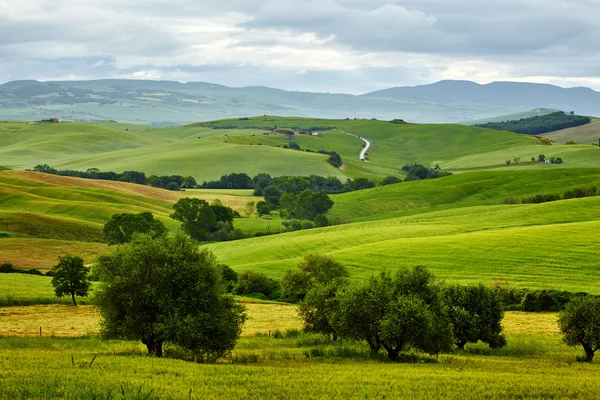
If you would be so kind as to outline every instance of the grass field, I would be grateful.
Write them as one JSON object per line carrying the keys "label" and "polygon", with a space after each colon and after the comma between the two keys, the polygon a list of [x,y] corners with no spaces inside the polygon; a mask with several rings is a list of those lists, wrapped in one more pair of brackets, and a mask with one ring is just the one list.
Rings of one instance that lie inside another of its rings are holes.
{"label": "grass field", "polygon": [[591,123],[586,125],[562,130],[545,134],[544,136],[559,143],[564,143],[569,140],[575,140],[576,142],[585,144],[592,143],[597,144],[600,137],[600,119],[592,119]]}
{"label": "grass field", "polygon": [[[463,399],[468,398],[594,398],[600,388],[600,382],[595,378],[600,371],[598,363],[581,364],[574,361],[580,351],[561,344],[556,333],[556,314],[507,313],[504,323],[509,345],[503,349],[491,350],[482,345],[467,345],[466,351],[441,355],[437,357],[414,357],[400,363],[391,363],[369,357],[366,345],[342,341],[334,342],[316,335],[301,335],[298,339],[246,336],[239,341],[230,360],[218,364],[206,365],[191,363],[171,358],[157,359],[145,356],[143,346],[137,342],[100,341],[94,338],[72,339],[66,338],[0,337],[0,397],[7,398],[198,398],[256,399],[297,398],[427,398],[438,397]],[[259,320],[261,315],[275,317],[271,329],[283,330],[298,327],[298,322],[289,314],[293,307],[259,305],[248,309],[249,325]],[[19,320],[37,321],[38,317],[59,323],[54,315],[64,310],[52,305],[53,312],[39,315],[39,308],[27,307]],[[86,320],[90,316],[87,308],[77,311],[64,307],[65,321],[60,323],[68,334],[72,327],[67,321]],[[166,355],[177,356],[173,349],[167,348]]]}

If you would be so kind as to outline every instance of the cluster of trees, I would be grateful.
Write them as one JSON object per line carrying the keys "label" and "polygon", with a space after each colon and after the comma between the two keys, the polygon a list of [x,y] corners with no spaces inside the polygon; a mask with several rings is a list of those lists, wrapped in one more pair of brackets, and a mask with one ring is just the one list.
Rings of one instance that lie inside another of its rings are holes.
{"label": "cluster of trees", "polygon": [[567,113],[560,111],[554,113],[517,120],[498,122],[491,122],[484,124],[480,124],[475,126],[497,130],[504,130],[517,133],[537,135],[540,134],[583,125],[590,123],[591,119],[587,117],[575,115],[573,112]]}
{"label": "cluster of trees", "polygon": [[[347,269],[332,258],[317,254],[306,255],[294,270],[287,271],[279,285],[261,273],[249,271],[239,275],[226,265],[218,265],[212,252],[201,250],[188,236],[156,237],[139,233],[128,243],[118,247],[112,254],[101,256],[93,270],[101,282],[95,291],[95,302],[103,318],[102,333],[103,338],[138,340],[145,344],[149,354],[162,357],[164,344],[175,346],[195,361],[214,361],[229,354],[239,337],[246,317],[243,306],[235,302],[226,292],[280,296],[299,303],[299,313],[304,322],[305,331],[320,333],[337,338],[364,341],[374,355],[385,349],[390,360],[398,360],[402,352],[412,349],[435,354],[481,341],[493,348],[505,347],[507,341],[502,331],[503,307],[496,291],[483,285],[473,286],[449,286],[439,283],[426,268],[402,269],[394,273],[383,272],[365,281],[351,283]],[[586,356],[580,360],[591,362],[600,346],[600,298],[593,296],[574,296],[559,314],[559,324],[565,344],[583,347]],[[70,295],[76,306],[75,296],[87,296],[90,289],[89,269],[80,257],[59,257],[52,282],[57,296]]]}
{"label": "cluster of trees", "polygon": [[432,179],[452,175],[452,172],[442,171],[438,165],[433,168],[428,168],[420,164],[413,163],[405,165],[402,168],[403,171],[407,172],[407,177],[406,175],[405,181],[421,180],[426,179]]}
{"label": "cluster of trees", "polygon": [[485,342],[493,348],[505,346],[506,341],[502,331],[501,321],[503,317],[502,305],[493,290],[482,285],[473,287],[445,286],[435,281],[433,275],[421,266],[412,270],[402,269],[394,274],[384,272],[363,282],[350,284],[346,268],[331,258],[320,255],[307,255],[298,265],[296,269],[287,272],[281,281],[282,292],[285,296],[298,300],[300,313],[307,331],[322,333],[337,338],[365,341],[374,354],[384,348],[391,360],[397,360],[400,353],[409,349],[416,349],[432,354],[450,350],[454,344],[461,349],[468,343]]}
{"label": "cluster of trees", "polygon": [[254,196],[264,196],[263,191],[268,187],[274,187],[283,192],[297,194],[307,189],[317,192],[322,192],[328,194],[334,194],[374,187],[375,183],[365,178],[357,178],[353,180],[349,179],[344,183],[336,177],[332,176],[324,177],[316,175],[304,176],[285,176],[273,177],[269,174],[265,173],[258,174],[252,178],[244,173],[235,173],[227,175],[223,175],[220,179],[215,181],[203,182],[201,186],[204,188],[217,189],[254,189]]}
{"label": "cluster of trees", "polygon": [[590,187],[588,188],[576,188],[565,192],[562,196],[558,194],[539,194],[520,199],[512,198],[505,198],[503,201],[504,204],[533,204],[578,198],[593,197],[598,195],[599,193],[596,187]]}
{"label": "cluster of trees", "polygon": [[103,172],[96,168],[90,168],[85,171],[67,170],[58,170],[53,168],[46,164],[35,165],[33,171],[57,175],[83,178],[126,182],[133,183],[171,190],[179,190],[183,188],[195,188],[198,186],[196,180],[192,176],[184,177],[179,175],[163,176],[152,175],[147,178],[144,172],[136,171],[125,171],[122,173],[118,173],[110,171]]}
{"label": "cluster of trees", "polygon": [[267,215],[272,211],[278,209],[282,218],[291,218],[295,219],[315,221],[317,226],[327,226],[329,223],[325,215],[333,205],[333,202],[328,195],[322,192],[316,192],[310,189],[305,189],[296,194],[297,186],[286,187],[289,191],[283,191],[278,186],[271,185],[262,190],[264,201],[259,201],[256,205],[259,216]]}

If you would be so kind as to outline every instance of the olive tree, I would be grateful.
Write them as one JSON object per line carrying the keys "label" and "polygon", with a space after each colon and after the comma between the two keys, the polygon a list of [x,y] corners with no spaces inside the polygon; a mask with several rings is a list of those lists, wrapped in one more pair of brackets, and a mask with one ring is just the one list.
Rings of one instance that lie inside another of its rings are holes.
{"label": "olive tree", "polygon": [[52,284],[54,287],[56,296],[61,297],[65,295],[70,295],[73,303],[77,307],[75,296],[87,297],[91,286],[90,275],[89,277],[90,268],[86,267],[82,258],[75,256],[64,256],[58,258],[58,264],[52,268]]}
{"label": "olive tree", "polygon": [[467,343],[476,343],[480,340],[495,349],[506,346],[506,339],[503,333],[501,324],[504,314],[501,302],[494,290],[481,284],[477,286],[462,286],[456,285],[447,287],[444,291],[444,296],[448,309],[448,314],[453,327],[455,343],[461,351]]}
{"label": "olive tree", "polygon": [[346,290],[340,295],[338,311],[332,316],[333,325],[341,337],[357,340],[366,340],[374,354],[382,347],[387,351],[389,359],[395,361],[401,352],[413,347],[432,355],[450,349],[453,343],[452,326],[448,317],[441,293],[441,286],[436,283],[432,274],[422,267],[416,267],[412,270],[402,269],[393,275],[386,272],[372,278],[365,283],[359,284]]}
{"label": "olive tree", "polygon": [[588,296],[586,297],[575,297],[567,304],[565,308],[559,315],[559,326],[564,336],[563,341],[570,346],[576,346],[581,345],[585,352],[585,361],[592,362],[596,351],[600,349],[600,298]]}
{"label": "olive tree", "polygon": [[131,243],[119,247],[110,255],[102,256],[94,270],[102,282],[96,294],[96,302],[102,317],[102,335],[107,338],[139,339],[147,346],[148,353],[162,357],[164,343],[172,343],[192,352],[195,356],[204,360],[214,360],[225,355],[232,350],[240,334],[245,317],[244,308],[225,293],[225,289],[214,255],[207,250],[201,250],[186,236],[152,238],[148,235],[136,235]]}

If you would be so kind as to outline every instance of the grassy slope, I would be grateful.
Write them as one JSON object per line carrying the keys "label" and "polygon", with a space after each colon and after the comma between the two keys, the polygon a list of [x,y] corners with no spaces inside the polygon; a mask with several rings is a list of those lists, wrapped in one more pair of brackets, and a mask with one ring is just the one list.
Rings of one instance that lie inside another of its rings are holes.
{"label": "grassy slope", "polygon": [[[89,261],[107,248],[104,244],[84,242],[101,242],[102,227],[113,214],[125,212],[135,213],[145,211],[151,212],[168,227],[172,230],[178,229],[179,223],[168,217],[172,212],[172,206],[179,198],[187,196],[202,198],[210,202],[217,198],[242,213],[247,201],[256,201],[255,197],[218,193],[206,191],[174,192],[126,183],[81,179],[22,171],[1,171],[0,176],[0,232],[9,233],[10,238],[0,238],[0,262],[10,262],[19,267],[46,270],[54,265],[58,256],[68,253],[80,255]],[[235,220],[235,225],[248,233],[267,231],[280,232],[281,222],[245,218]]]}
{"label": "grassy slope", "polygon": [[585,143],[583,144],[592,143],[597,144],[600,137],[600,119],[593,119],[591,123],[586,125],[562,130],[546,134],[543,136],[560,143],[564,143],[569,140],[574,140],[579,143]]}
{"label": "grassy slope", "polygon": [[594,233],[600,226],[600,198],[577,199],[536,205],[501,205],[502,198],[508,196],[523,196],[538,193],[561,193],[568,188],[583,187],[600,182],[599,170],[579,171],[562,170],[551,174],[525,171],[524,178],[518,173],[476,173],[429,181],[407,183],[337,196],[333,214],[346,219],[352,215],[366,221],[326,228],[210,245],[220,259],[237,270],[258,269],[278,278],[307,252],[322,252],[334,256],[349,266],[354,277],[364,277],[377,270],[404,266],[425,265],[445,279],[463,283],[486,282],[502,277],[520,286],[589,291],[600,294],[600,272],[596,264]]}
{"label": "grassy slope", "polygon": [[0,128],[0,156],[4,165],[14,168],[31,168],[40,163],[46,163],[56,168],[84,170],[91,167],[120,172],[127,170],[140,170],[148,174],[166,175],[173,174],[194,176],[198,181],[218,179],[221,175],[236,172],[245,172],[251,175],[266,171],[274,175],[297,174],[307,175],[311,174],[343,176],[341,172],[327,164],[325,155],[302,153],[292,154],[272,147],[254,148],[248,151],[248,147],[225,143],[223,135],[263,133],[260,131],[217,131],[205,128],[142,129],[125,131],[122,127],[109,124],[60,124],[30,125],[23,123],[1,123]]}

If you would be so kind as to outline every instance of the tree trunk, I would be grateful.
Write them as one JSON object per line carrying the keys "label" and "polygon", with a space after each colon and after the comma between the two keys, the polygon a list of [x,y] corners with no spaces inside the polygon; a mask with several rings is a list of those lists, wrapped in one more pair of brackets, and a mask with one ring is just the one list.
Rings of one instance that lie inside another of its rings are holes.
{"label": "tree trunk", "polygon": [[458,342],[457,345],[458,349],[462,351],[464,351],[464,350],[466,343],[467,342]]}
{"label": "tree trunk", "polygon": [[161,340],[156,340],[154,344],[154,355],[157,357],[162,358],[163,356],[163,341]]}
{"label": "tree trunk", "polygon": [[593,348],[592,350],[592,347],[587,345],[583,345],[585,353],[586,353],[586,361],[588,362],[592,362],[594,357],[595,352]]}
{"label": "tree trunk", "polygon": [[388,346],[384,344],[383,346],[385,350],[386,350],[388,354],[388,358],[392,361],[396,362],[398,360],[398,356],[401,349],[401,347],[393,348],[392,346]]}
{"label": "tree trunk", "polygon": [[72,299],[74,306],[78,306],[77,305],[75,298],[75,295],[72,291],[71,296],[72,294]]}

